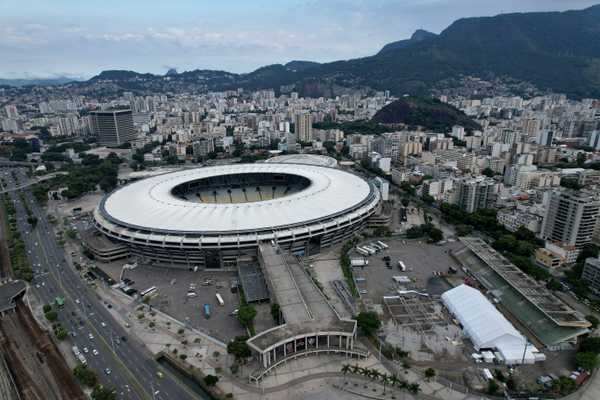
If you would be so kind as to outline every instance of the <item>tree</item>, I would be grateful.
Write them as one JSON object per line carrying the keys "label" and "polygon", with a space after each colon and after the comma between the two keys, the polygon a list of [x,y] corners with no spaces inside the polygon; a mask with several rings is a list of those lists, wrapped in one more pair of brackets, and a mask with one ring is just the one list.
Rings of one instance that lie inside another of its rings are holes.
{"label": "tree", "polygon": [[599,254],[599,247],[592,243],[589,243],[584,245],[579,255],[578,254],[577,262],[581,262],[583,263],[588,258],[597,258]]}
{"label": "tree", "polygon": [[423,229],[420,227],[422,226],[413,226],[407,230],[406,233],[407,238],[412,239],[419,238],[423,236]]}
{"label": "tree", "polygon": [[91,394],[91,398],[94,400],[116,400],[116,391],[113,389],[111,389],[101,385],[96,385],[98,386],[95,386]]}
{"label": "tree", "polygon": [[249,327],[252,323],[257,313],[256,309],[252,306],[247,304],[245,305],[240,306],[237,317],[241,324],[245,327]]}
{"label": "tree", "polygon": [[218,381],[219,381],[219,377],[218,376],[210,375],[211,374],[204,376],[204,383],[209,387],[215,386]]}
{"label": "tree", "polygon": [[401,202],[404,207],[408,207],[409,203],[410,205],[410,200],[407,198],[403,198],[402,197]]}
{"label": "tree", "polygon": [[64,327],[60,326],[55,330],[55,332],[56,336],[59,341],[65,340],[67,338],[68,334],[67,330]]}
{"label": "tree", "polygon": [[351,373],[352,367],[348,364],[343,364],[341,371],[344,375],[349,373],[350,371]]}
{"label": "tree", "polygon": [[425,371],[425,376],[428,380],[434,377],[435,377],[436,373],[434,369],[432,368],[427,368]]}
{"label": "tree", "polygon": [[494,379],[490,379],[488,382],[487,393],[491,395],[496,395],[499,389],[500,388],[498,384]]}
{"label": "tree", "polygon": [[600,322],[600,320],[593,315],[586,315],[585,318],[592,324],[591,327],[592,329],[596,329],[598,326]]}
{"label": "tree", "polygon": [[549,290],[558,291],[556,290],[561,290],[562,287],[559,281],[553,278],[552,278],[547,282],[546,286]]}
{"label": "tree", "polygon": [[429,237],[432,242],[436,243],[442,240],[443,240],[444,236],[442,231],[440,229],[433,227],[435,228],[431,228],[429,232]]}
{"label": "tree", "polygon": [[58,317],[58,315],[56,311],[52,311],[52,310],[46,313],[45,314],[46,319],[51,322],[56,321],[56,320]]}
{"label": "tree", "polygon": [[428,194],[423,194],[421,197],[422,200],[425,204],[430,205],[434,203],[435,203],[435,198],[432,196]]}
{"label": "tree", "polygon": [[455,229],[456,229],[456,235],[459,236],[467,236],[471,234],[473,230],[473,228],[471,225],[467,225],[461,224],[462,225],[457,225]]}
{"label": "tree", "polygon": [[270,308],[271,315],[275,323],[279,324],[280,322],[280,307],[278,303],[272,303],[271,306],[271,310]]}
{"label": "tree", "polygon": [[486,176],[488,177],[492,177],[496,174],[495,173],[491,168],[487,167],[481,171],[481,174]]}
{"label": "tree", "polygon": [[591,352],[596,354],[600,354],[600,337],[586,337],[581,343],[578,351],[581,352]]}
{"label": "tree", "polygon": [[372,312],[360,312],[356,318],[358,327],[364,335],[368,336],[372,335],[377,332],[381,325],[381,322],[378,317],[376,313]]}
{"label": "tree", "polygon": [[576,365],[590,372],[594,370],[597,365],[598,361],[598,355],[592,352],[580,352],[576,354]]}
{"label": "tree", "polygon": [[248,338],[247,336],[238,336],[227,344],[227,351],[229,354],[233,354],[238,361],[250,357],[251,353],[250,349],[246,342]]}
{"label": "tree", "polygon": [[576,382],[569,377],[565,376],[561,376],[552,382],[552,387],[554,391],[564,395],[568,394],[572,392],[576,389]]}
{"label": "tree", "polygon": [[44,314],[45,314],[52,310],[52,306],[50,304],[46,304],[43,306],[43,310]]}
{"label": "tree", "polygon": [[97,375],[83,364],[79,364],[73,369],[73,373],[77,380],[82,384],[89,387],[94,387],[97,385],[98,381]]}

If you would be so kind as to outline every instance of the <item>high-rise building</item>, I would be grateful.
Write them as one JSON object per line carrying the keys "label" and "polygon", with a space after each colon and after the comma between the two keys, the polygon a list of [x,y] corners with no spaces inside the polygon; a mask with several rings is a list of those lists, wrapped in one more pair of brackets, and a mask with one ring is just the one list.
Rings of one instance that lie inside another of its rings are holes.
{"label": "high-rise building", "polygon": [[543,238],[568,245],[572,245],[580,249],[586,244],[591,242],[597,220],[600,213],[600,197],[598,194],[583,190],[580,191],[570,190],[552,192],[549,197],[546,213],[541,231]]}
{"label": "high-rise building", "polygon": [[459,208],[468,213],[472,213],[480,209],[490,208],[494,204],[498,190],[498,183],[492,179],[480,177],[476,178],[469,178],[460,180],[457,185],[458,201]]}
{"label": "high-rise building", "polygon": [[297,140],[301,142],[312,142],[312,116],[308,113],[299,113],[295,115],[294,123],[295,121],[295,131]]}
{"label": "high-rise building", "polygon": [[596,293],[600,293],[600,259],[596,258],[586,258],[585,262],[581,277],[583,281],[587,284],[590,289]]}
{"label": "high-rise building", "polygon": [[128,109],[118,110],[96,111],[91,113],[92,119],[92,127],[94,135],[96,135],[100,144],[108,146],[117,146],[135,139],[136,135],[133,124],[132,110]]}

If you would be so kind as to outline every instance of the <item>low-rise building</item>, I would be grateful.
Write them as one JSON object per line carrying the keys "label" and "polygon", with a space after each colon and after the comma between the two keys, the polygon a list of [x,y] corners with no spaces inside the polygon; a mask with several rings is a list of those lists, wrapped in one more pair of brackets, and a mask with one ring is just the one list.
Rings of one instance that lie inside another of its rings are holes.
{"label": "low-rise building", "polygon": [[513,232],[517,231],[519,227],[523,226],[536,234],[541,230],[542,217],[519,210],[502,210],[497,213],[497,221],[507,229],[508,231]]}

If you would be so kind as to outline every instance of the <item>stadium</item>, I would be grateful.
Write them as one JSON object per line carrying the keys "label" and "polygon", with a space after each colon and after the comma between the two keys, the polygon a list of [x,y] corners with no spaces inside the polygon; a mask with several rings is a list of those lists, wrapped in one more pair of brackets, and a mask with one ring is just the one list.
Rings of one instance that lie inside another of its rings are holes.
{"label": "stadium", "polygon": [[360,177],[336,168],[307,164],[281,163],[262,163],[258,164],[237,164],[184,170],[154,176],[125,185],[104,197],[93,213],[96,229],[129,254],[147,264],[191,268],[235,268],[240,257],[256,255],[258,245],[263,242],[272,242],[294,254],[305,255],[318,253],[320,249],[342,241],[365,226],[369,217],[376,211],[380,202],[380,192],[370,183]]}

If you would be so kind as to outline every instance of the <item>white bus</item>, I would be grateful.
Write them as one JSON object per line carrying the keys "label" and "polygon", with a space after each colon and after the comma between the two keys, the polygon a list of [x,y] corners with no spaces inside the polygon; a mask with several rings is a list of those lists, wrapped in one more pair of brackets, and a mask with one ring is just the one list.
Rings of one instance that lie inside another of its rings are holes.
{"label": "white bus", "polygon": [[368,246],[363,246],[363,250],[364,249],[368,252],[369,252],[370,255],[372,255],[376,253],[376,250]]}
{"label": "white bus", "polygon": [[220,306],[224,306],[224,301],[222,297],[219,293],[216,293],[216,297],[218,302]]}
{"label": "white bus", "polygon": [[384,249],[390,248],[389,247],[389,246],[383,242],[381,241],[377,241],[378,244]]}
{"label": "white bus", "polygon": [[370,253],[362,248],[360,247],[356,247],[356,251],[364,256],[370,256]]}
{"label": "white bus", "polygon": [[406,271],[406,267],[404,263],[402,261],[398,261],[399,269],[400,267],[401,271],[404,271],[402,272]]}
{"label": "white bus", "polygon": [[151,287],[139,293],[143,297],[150,295],[156,292],[157,290],[158,289],[154,286]]}

